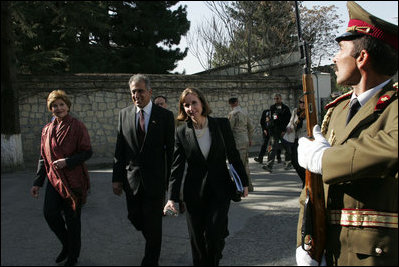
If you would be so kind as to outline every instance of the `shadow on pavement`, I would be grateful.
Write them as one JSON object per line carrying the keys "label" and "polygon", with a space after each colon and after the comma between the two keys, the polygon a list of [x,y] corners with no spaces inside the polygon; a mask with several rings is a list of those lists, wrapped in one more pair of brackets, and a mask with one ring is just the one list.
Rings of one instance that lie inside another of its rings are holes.
{"label": "shadow on pavement", "polygon": [[[298,213],[298,199],[302,184],[293,170],[287,171],[278,169],[270,175],[251,159],[250,165],[255,191],[238,203],[231,202],[229,222],[230,235],[226,240],[226,245],[220,265],[228,266],[269,265],[295,265],[296,226]],[[93,169],[90,171],[91,189],[87,203],[82,211],[82,247],[78,265],[83,266],[135,266],[140,265],[144,250],[144,237],[134,229],[127,218],[125,196],[119,197],[113,194],[111,185],[112,169]],[[34,199],[29,195],[35,170],[1,174],[1,265],[26,266],[55,266],[54,259],[61,249],[61,245],[47,225],[43,215],[44,186],[40,191],[39,199]],[[163,242],[160,265],[167,266],[192,266],[191,251],[184,214],[177,217],[163,217]]]}

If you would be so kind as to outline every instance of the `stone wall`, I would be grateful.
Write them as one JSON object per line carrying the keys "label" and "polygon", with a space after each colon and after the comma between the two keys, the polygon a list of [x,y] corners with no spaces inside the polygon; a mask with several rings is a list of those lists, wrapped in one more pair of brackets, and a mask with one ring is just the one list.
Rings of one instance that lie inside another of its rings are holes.
{"label": "stone wall", "polygon": [[[39,156],[41,128],[51,120],[51,114],[46,107],[46,98],[51,91],[57,89],[65,90],[72,102],[71,114],[84,122],[89,132],[94,153],[90,161],[94,162],[111,163],[113,158],[117,124],[119,110],[132,104],[128,84],[131,74],[76,74],[74,75],[52,76],[18,76],[19,90],[20,120],[24,160],[26,164],[34,164]],[[284,102],[292,109],[301,93],[300,81],[290,81],[283,77],[244,77],[193,75],[148,75],[152,83],[153,96],[164,95],[168,98],[168,108],[176,114],[178,109],[178,99],[181,92],[188,87],[200,88],[205,94],[213,111],[212,116],[226,117],[231,109],[227,102],[229,97],[236,96],[240,99],[242,107],[247,110],[255,127],[254,140],[254,146],[259,147],[261,143],[261,132],[259,122],[262,111],[274,103],[273,98],[274,93],[281,93]]]}

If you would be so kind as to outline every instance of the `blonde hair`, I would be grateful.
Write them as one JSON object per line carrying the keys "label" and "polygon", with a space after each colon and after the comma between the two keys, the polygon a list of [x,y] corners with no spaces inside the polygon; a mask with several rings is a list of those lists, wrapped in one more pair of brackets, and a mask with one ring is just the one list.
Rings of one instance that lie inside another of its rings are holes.
{"label": "blonde hair", "polygon": [[198,89],[194,88],[186,88],[181,94],[179,100],[179,112],[177,118],[177,120],[181,121],[185,121],[188,119],[188,115],[186,113],[184,109],[184,103],[185,99],[188,94],[192,94],[197,96],[201,102],[202,106],[202,114],[200,115],[206,116],[213,112],[212,111],[206,99],[204,94]]}
{"label": "blonde hair", "polygon": [[51,110],[51,106],[54,101],[58,99],[59,99],[63,100],[70,110],[71,106],[71,102],[68,97],[64,90],[54,90],[48,95],[47,100],[47,107],[50,112]]}

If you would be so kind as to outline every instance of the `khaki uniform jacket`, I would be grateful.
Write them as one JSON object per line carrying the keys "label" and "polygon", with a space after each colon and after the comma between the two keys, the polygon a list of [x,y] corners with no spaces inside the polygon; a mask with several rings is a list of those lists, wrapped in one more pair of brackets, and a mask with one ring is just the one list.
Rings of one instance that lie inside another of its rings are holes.
{"label": "khaki uniform jacket", "polygon": [[[346,120],[349,109],[349,98],[338,101],[332,113],[325,137],[330,143],[332,147],[325,151],[322,160],[322,177],[324,184],[326,203],[327,226],[326,259],[328,265],[398,265],[398,233],[397,229],[398,201],[398,110],[397,89],[390,83],[368,100],[346,126]],[[300,198],[301,209],[299,217],[297,240],[297,247],[301,241],[300,234],[305,194],[304,189]]]}
{"label": "khaki uniform jacket", "polygon": [[249,142],[251,141],[253,136],[254,128],[250,119],[247,113],[243,111],[241,107],[237,106],[229,113],[228,118],[230,122],[231,128],[233,132],[234,137],[236,144],[237,149],[247,149],[248,147]]}

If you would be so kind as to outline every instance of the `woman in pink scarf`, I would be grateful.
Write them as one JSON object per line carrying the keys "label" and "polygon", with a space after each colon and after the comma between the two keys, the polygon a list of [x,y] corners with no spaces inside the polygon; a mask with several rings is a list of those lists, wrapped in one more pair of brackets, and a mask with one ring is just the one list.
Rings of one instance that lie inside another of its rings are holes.
{"label": "woman in pink scarf", "polygon": [[39,194],[39,188],[43,186],[46,175],[48,178],[44,203],[44,216],[49,226],[61,242],[63,247],[61,252],[56,259],[56,263],[60,263],[66,259],[65,266],[74,266],[77,262],[80,252],[81,242],[81,223],[80,219],[82,206],[86,201],[87,193],[90,186],[88,172],[84,162],[91,157],[92,153],[89,135],[87,130],[83,123],[69,115],[69,111],[71,106],[71,102],[64,91],[60,90],[54,90],[49,95],[47,99],[47,106],[54,116],[54,120],[43,128],[41,138],[41,156],[39,160],[38,168],[31,192],[32,196],[37,198]]}

